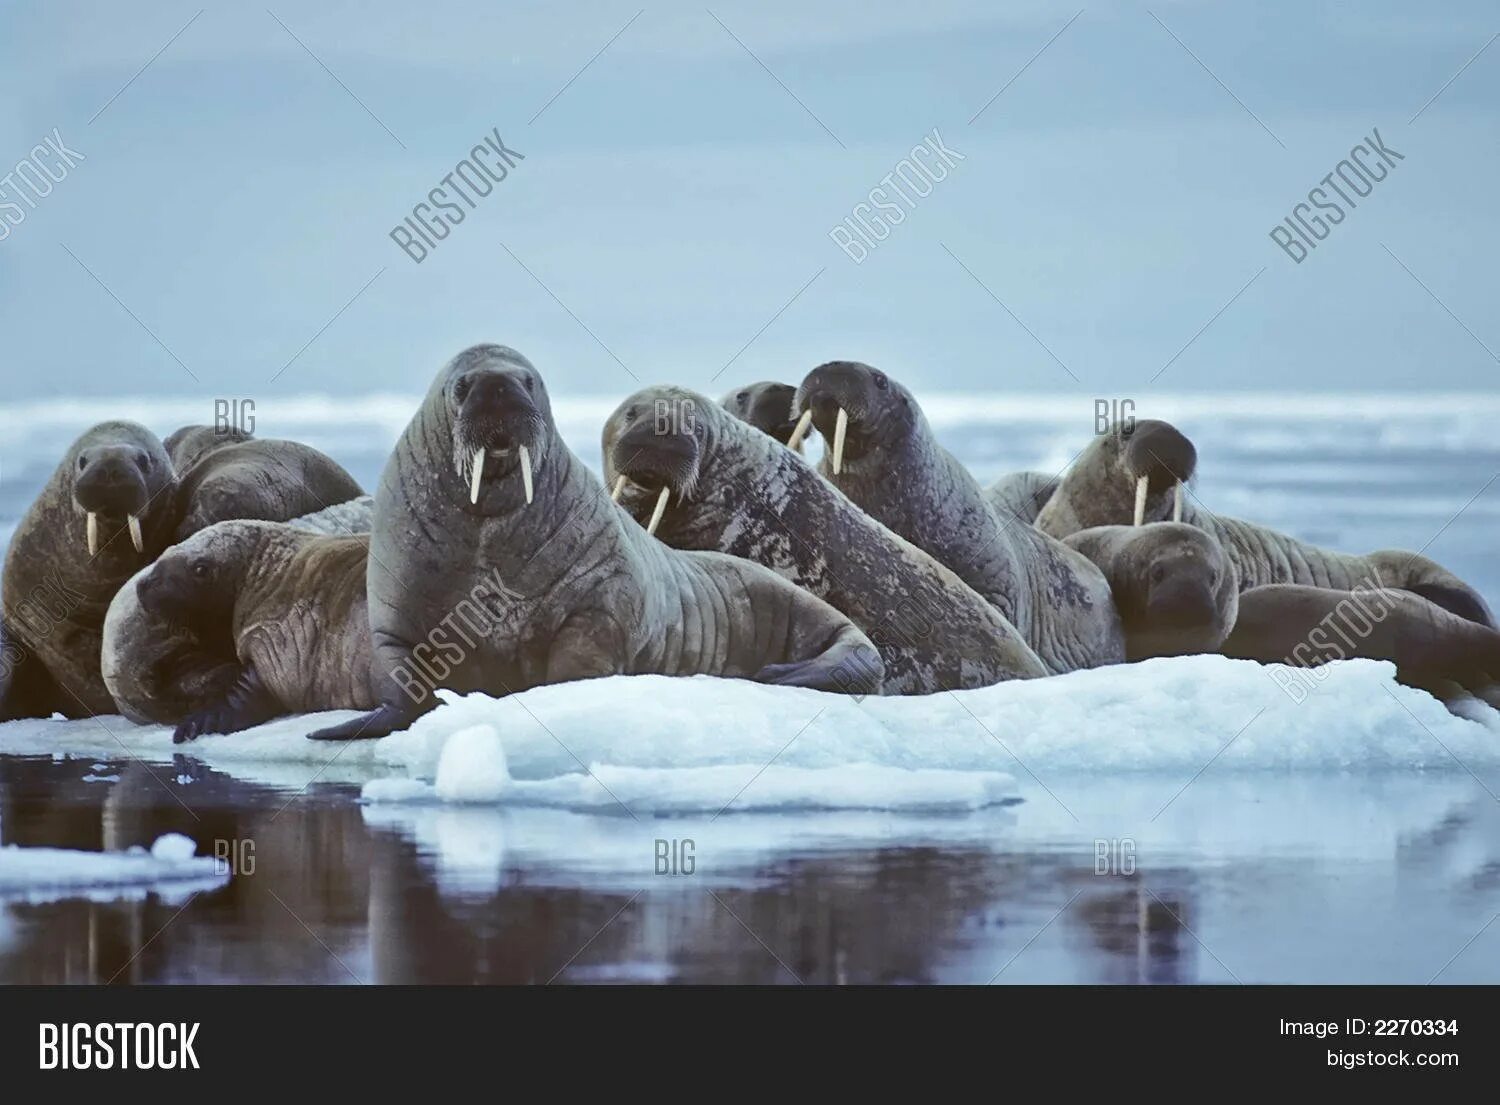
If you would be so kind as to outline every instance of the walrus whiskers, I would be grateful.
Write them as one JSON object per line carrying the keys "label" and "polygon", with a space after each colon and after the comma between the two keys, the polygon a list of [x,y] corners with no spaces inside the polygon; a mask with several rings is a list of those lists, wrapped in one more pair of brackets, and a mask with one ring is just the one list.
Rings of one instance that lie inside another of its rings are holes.
{"label": "walrus whiskers", "polygon": [[140,520],[137,514],[130,514],[128,517],[128,524],[131,537],[134,548],[139,553],[144,551],[144,543]]}
{"label": "walrus whiskers", "polygon": [[470,494],[471,504],[477,504],[483,476],[485,449],[481,448],[475,450],[471,463],[470,484]]}
{"label": "walrus whiskers", "polygon": [[86,526],[87,547],[90,557],[96,555],[98,548],[98,521],[96,512],[88,512]]}
{"label": "walrus whiskers", "polygon": [[1183,485],[1180,480],[1174,487],[1174,497],[1173,522],[1181,522],[1182,518],[1183,500]]}
{"label": "walrus whiskers", "polygon": [[670,493],[670,486],[663,486],[661,490],[647,528],[647,535],[654,535],[665,512]]}
{"label": "walrus whiskers", "polygon": [[611,497],[612,501],[618,502],[622,494],[626,484],[627,478],[624,474],[620,474],[616,480],[611,493]]}
{"label": "walrus whiskers", "polygon": [[832,471],[834,475],[840,474],[848,421],[847,411],[841,406],[837,413],[833,446],[832,465]]}
{"label": "walrus whiskers", "polygon": [[1133,525],[1138,527],[1143,524],[1147,497],[1149,486],[1149,479],[1148,475],[1142,475],[1136,480],[1134,507]]}
{"label": "walrus whiskers", "polygon": [[811,408],[807,408],[802,414],[798,420],[786,444],[788,448],[800,452],[801,444],[812,421],[813,414]]}
{"label": "walrus whiskers", "polygon": [[528,447],[524,445],[518,446],[519,459],[524,486],[525,498],[528,505],[532,503],[534,490],[530,456]]}

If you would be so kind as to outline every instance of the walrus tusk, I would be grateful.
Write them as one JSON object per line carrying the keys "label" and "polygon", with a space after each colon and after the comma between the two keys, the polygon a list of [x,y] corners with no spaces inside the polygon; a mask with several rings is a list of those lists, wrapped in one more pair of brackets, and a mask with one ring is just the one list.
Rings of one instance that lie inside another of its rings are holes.
{"label": "walrus tusk", "polygon": [[524,486],[525,498],[528,505],[532,503],[534,490],[530,456],[528,447],[521,444],[518,448],[519,458]]}
{"label": "walrus tusk", "polygon": [[625,475],[621,474],[617,479],[611,493],[611,497],[613,501],[618,502],[623,492],[627,479]]}
{"label": "walrus tusk", "polygon": [[475,451],[471,465],[471,483],[470,487],[471,499],[471,504],[477,504],[481,486],[485,454],[485,450],[481,448]]}
{"label": "walrus tusk", "polygon": [[661,490],[647,528],[648,535],[654,535],[664,514],[669,498],[670,490],[669,486],[664,486]]}
{"label": "walrus tusk", "polygon": [[1134,512],[1133,525],[1139,528],[1143,523],[1149,483],[1149,476],[1143,475],[1137,479],[1135,490]]}
{"label": "walrus tusk", "polygon": [[835,476],[840,474],[848,421],[848,415],[844,408],[840,407],[837,414],[833,446],[832,463],[832,471]]}
{"label": "walrus tusk", "polygon": [[96,555],[98,547],[98,522],[96,513],[88,511],[86,524],[87,546],[90,557]]}
{"label": "walrus tusk", "polygon": [[812,412],[810,407],[801,414],[787,442],[787,447],[795,451],[800,451],[801,444],[812,421]]}
{"label": "walrus tusk", "polygon": [[1182,518],[1183,498],[1183,484],[1179,481],[1174,488],[1174,497],[1173,522],[1181,522]]}
{"label": "walrus tusk", "polygon": [[141,525],[138,515],[131,513],[128,517],[128,524],[131,537],[135,550],[139,553],[144,551],[144,544]]}

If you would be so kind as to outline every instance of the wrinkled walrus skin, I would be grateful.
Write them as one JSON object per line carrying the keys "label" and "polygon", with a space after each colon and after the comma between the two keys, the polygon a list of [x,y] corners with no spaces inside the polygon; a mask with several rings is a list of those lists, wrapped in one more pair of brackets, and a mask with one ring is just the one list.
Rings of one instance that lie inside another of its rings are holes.
{"label": "wrinkled walrus skin", "polygon": [[[646,535],[558,436],[543,380],[524,356],[504,346],[482,345],[463,351],[441,370],[388,462],[377,495],[368,576],[370,615],[382,706],[361,718],[311,735],[315,740],[384,736],[436,705],[432,685],[502,695],[544,684],[614,674],[714,674],[796,685],[878,692],[884,671],[873,645],[843,615],[757,564],[721,554],[679,552]],[[483,632],[454,634],[458,625],[483,627]]]}
{"label": "wrinkled walrus skin", "polygon": [[[1118,662],[1125,659],[1124,635],[1103,574],[1085,557],[1034,528],[997,515],[972,475],[935,439],[918,404],[905,387],[878,370],[855,362],[833,362],[812,370],[798,389],[798,410],[812,409],[812,422],[828,445],[817,470],[862,509],[945,565],[1002,612],[1053,674]],[[840,408],[848,418],[840,472],[832,471]]]}
{"label": "wrinkled walrus skin", "polygon": [[1045,676],[1044,666],[1002,614],[937,561],[860,510],[784,444],[688,389],[665,386],[644,389],[627,398],[605,423],[602,440],[606,482],[612,488],[621,475],[628,477],[619,501],[645,526],[653,513],[661,487],[669,488],[670,500],[655,535],[676,549],[724,552],[761,563],[843,612],[877,645],[885,664],[885,694],[916,694],[989,685],[1006,679]]}
{"label": "wrinkled walrus skin", "polygon": [[285,522],[361,496],[364,491],[340,465],[316,449],[295,441],[255,438],[243,432],[204,426],[184,426],[168,437],[166,445],[178,474],[178,521],[174,539],[180,541],[214,523],[227,520],[258,520]]}
{"label": "wrinkled walrus skin", "polygon": [[[1399,589],[1416,593],[1463,618],[1496,629],[1496,622],[1484,599],[1474,589],[1432,559],[1402,550],[1381,550],[1361,556],[1323,549],[1261,525],[1210,513],[1185,493],[1181,520],[1211,533],[1221,544],[1236,567],[1241,590],[1281,583],[1344,590],[1363,585]],[[1037,518],[1036,527],[1058,538],[1095,526],[1129,524],[1133,521],[1135,489],[1139,476],[1149,480],[1143,520],[1160,521],[1172,517],[1175,481],[1192,476],[1192,444],[1169,423],[1142,420],[1129,433],[1119,427],[1094,439],[1065,475],[1057,491]]]}
{"label": "wrinkled walrus skin", "polygon": [[211,732],[232,733],[284,714],[336,709],[368,709],[377,704],[365,594],[368,536],[326,536],[290,524],[231,520],[210,526],[170,549],[117,594],[106,622],[102,664],[107,684],[122,713],[133,719],[178,725],[178,742]]}
{"label": "wrinkled walrus skin", "polygon": [[[103,624],[108,606],[121,585],[170,543],[175,526],[174,505],[175,474],[165,448],[152,432],[135,423],[116,421],[97,424],[76,440],[20,522],[6,554],[3,583],[4,662],[0,666],[0,720],[49,715],[55,711],[72,718],[115,712],[100,670]],[[137,550],[129,519],[133,515],[138,519],[141,547]],[[95,552],[89,550],[89,514],[94,514]]]}

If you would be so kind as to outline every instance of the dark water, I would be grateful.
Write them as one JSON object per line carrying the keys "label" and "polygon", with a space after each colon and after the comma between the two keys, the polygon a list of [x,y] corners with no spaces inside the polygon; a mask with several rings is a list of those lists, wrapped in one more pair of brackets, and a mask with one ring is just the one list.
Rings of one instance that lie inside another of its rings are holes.
{"label": "dark water", "polygon": [[[548,811],[440,808],[382,814],[356,804],[357,787],[318,784],[298,793],[245,784],[186,758],[171,766],[108,764],[118,783],[82,783],[79,762],[13,757],[0,764],[0,822],[5,843],[115,850],[183,831],[209,853],[215,840],[237,841],[242,870],[222,887],[189,895],[7,902],[0,914],[0,983],[315,982],[319,983],[954,982],[1428,981],[1500,981],[1499,933],[1473,937],[1500,902],[1495,802],[1474,779],[1301,781],[1285,800],[1309,813],[1304,832],[1287,834],[1280,814],[1255,797],[1269,782],[1225,780],[1184,794],[1179,817],[1156,840],[1109,837],[1119,783],[1089,782],[1059,789],[1071,814],[1030,801],[1002,810],[926,820],[879,815],[745,816],[717,822],[587,816]],[[1181,781],[1134,781],[1153,807]],[[1325,825],[1355,822],[1334,840]]]}

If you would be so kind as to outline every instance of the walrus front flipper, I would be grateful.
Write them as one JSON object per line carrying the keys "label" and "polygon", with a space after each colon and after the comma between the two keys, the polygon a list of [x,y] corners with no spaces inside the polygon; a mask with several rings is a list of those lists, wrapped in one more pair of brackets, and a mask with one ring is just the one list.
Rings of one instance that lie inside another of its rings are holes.
{"label": "walrus front flipper", "polygon": [[767,665],[754,676],[756,681],[775,685],[796,686],[856,695],[880,694],[884,678],[884,665],[879,653],[866,636],[851,625],[838,631],[821,654],[805,660]]}
{"label": "walrus front flipper", "polygon": [[382,705],[373,710],[342,724],[321,729],[308,734],[308,739],[322,741],[343,741],[380,738],[410,726],[419,714],[397,709],[389,705]]}
{"label": "walrus front flipper", "polygon": [[1436,583],[1417,583],[1410,585],[1407,589],[1440,607],[1466,620],[1491,628],[1496,628],[1495,620],[1482,599],[1474,592],[1463,587]]}
{"label": "walrus front flipper", "polygon": [[206,734],[229,734],[247,729],[287,713],[285,709],[263,684],[254,669],[247,668],[243,670],[222,702],[191,714],[181,721],[174,732],[174,743],[184,743]]}

